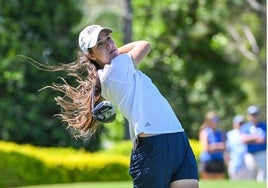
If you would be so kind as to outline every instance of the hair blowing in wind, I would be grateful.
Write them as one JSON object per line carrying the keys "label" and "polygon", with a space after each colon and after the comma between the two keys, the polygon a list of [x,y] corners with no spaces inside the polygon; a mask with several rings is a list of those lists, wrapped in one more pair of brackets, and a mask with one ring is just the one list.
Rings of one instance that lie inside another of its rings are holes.
{"label": "hair blowing in wind", "polygon": [[[60,118],[63,122],[67,123],[67,127],[73,135],[74,137],[85,138],[89,137],[95,133],[101,124],[93,118],[92,113],[92,96],[94,96],[93,103],[97,102],[101,100],[101,89],[96,68],[84,54],[80,52],[77,52],[78,59],[70,63],[65,64],[53,65],[48,65],[42,64],[31,58],[22,55],[18,55],[37,68],[41,70],[53,72],[62,71],[66,72],[68,77],[74,78],[74,84],[70,85],[64,77],[60,77],[60,83],[52,83],[52,85],[43,87],[38,91],[48,88],[58,91],[62,94],[54,98],[56,102],[61,108],[61,112],[54,115]],[[91,94],[94,90],[94,95]],[[93,91],[93,86],[95,88]]]}

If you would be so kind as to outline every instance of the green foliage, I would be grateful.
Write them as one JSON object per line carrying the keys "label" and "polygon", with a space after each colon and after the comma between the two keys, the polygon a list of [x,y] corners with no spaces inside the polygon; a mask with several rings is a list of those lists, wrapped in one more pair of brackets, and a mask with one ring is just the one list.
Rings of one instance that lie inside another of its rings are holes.
{"label": "green foliage", "polygon": [[[231,36],[231,28],[235,28],[238,32],[240,27],[246,26],[251,29],[254,36],[257,40],[260,38],[265,39],[263,30],[256,31],[256,25],[260,24],[262,20],[258,13],[252,11],[249,4],[245,5],[242,1],[234,6],[233,1],[199,1],[195,0],[189,1],[179,1],[175,0],[155,1],[154,0],[146,1],[137,0],[133,2],[134,8],[134,31],[136,39],[145,38],[152,43],[152,51],[149,57],[141,67],[153,80],[170,102],[181,121],[188,135],[197,139],[199,128],[203,120],[205,113],[210,110],[216,110],[222,118],[221,125],[222,129],[231,129],[231,118],[237,113],[245,113],[246,107],[252,103],[263,105],[265,101],[265,96],[263,95],[257,100],[249,100],[248,97],[260,96],[256,93],[249,93],[242,87],[249,83],[244,81],[243,73],[240,66],[246,63],[248,67],[251,60],[247,59],[240,53],[234,37]],[[252,84],[262,89],[262,93],[265,93],[265,86],[264,82],[252,82],[251,77],[246,79]],[[263,49],[266,46],[262,42],[258,44]],[[261,60],[265,59],[258,54],[254,54]],[[259,70],[262,80],[266,77]],[[246,43],[247,41],[241,39],[241,43]]]}
{"label": "green foliage", "polygon": [[111,146],[108,148],[104,150],[98,151],[98,153],[111,154],[117,154],[122,155],[128,157],[130,157],[132,148],[132,143],[129,141],[119,141],[121,142],[116,142]]}
{"label": "green foliage", "polygon": [[[265,0],[258,1],[258,6],[253,6],[242,0],[231,1],[211,0],[165,0],[161,1],[151,0],[146,1],[137,0],[133,2],[133,40],[144,39],[150,41],[152,46],[152,51],[140,68],[149,75],[174,108],[186,131],[190,137],[197,138],[199,127],[203,120],[204,114],[211,109],[219,111],[222,128],[227,129],[231,128],[231,118],[237,113],[245,113],[245,108],[252,103],[259,105],[263,111],[262,118],[266,120],[266,80],[266,39]],[[39,89],[56,81],[58,76],[66,76],[62,73],[53,73],[37,70],[15,55],[20,54],[32,57],[42,63],[54,64],[60,62],[72,61],[75,57],[74,52],[77,48],[77,33],[84,25],[97,23],[115,29],[113,35],[119,47],[121,43],[123,23],[121,15],[123,10],[117,9],[123,2],[118,0],[111,4],[108,0],[77,1],[73,0],[53,1],[10,0],[1,2],[0,13],[0,97],[5,100],[0,100],[0,139],[14,141],[20,143],[32,143],[39,146],[72,146],[77,148],[82,147],[92,151],[99,150],[102,146],[101,139],[104,143],[102,147],[110,147],[112,140],[116,142],[123,138],[124,119],[119,112],[115,123],[104,125],[95,136],[87,140],[73,140],[68,132],[59,120],[52,116],[61,110],[55,105],[53,99],[57,93],[46,90],[38,93]]]}
{"label": "green foliage", "polygon": [[[123,141],[117,143],[108,149],[92,153],[82,149],[78,150],[71,148],[66,148],[52,147],[48,148],[42,147],[36,147],[28,144],[26,145],[20,145],[10,142],[0,141],[0,178],[0,187],[21,186],[39,184],[49,184],[62,183],[77,182],[116,181],[126,181],[130,180],[130,176],[128,175],[129,159],[131,153],[132,145],[130,141]],[[201,151],[201,148],[197,140],[190,140],[190,143],[197,159],[198,159]]]}
{"label": "green foliage", "polygon": [[[117,143],[108,149],[92,153],[82,149],[78,150],[71,148],[65,148],[53,147],[55,148],[36,147],[28,144],[26,145],[20,145],[10,142],[0,141],[0,177],[5,177],[0,179],[0,187],[21,186],[39,184],[53,184],[58,183],[81,182],[112,181],[126,181],[130,180],[130,176],[128,175],[129,161],[132,145],[130,141],[123,141]],[[198,159],[201,151],[201,148],[197,140],[190,140],[190,143],[197,159]]]}
{"label": "green foliage", "polygon": [[52,116],[60,112],[54,102],[55,92],[47,90],[40,92],[37,91],[46,85],[50,85],[60,76],[64,75],[60,73],[54,73],[38,70],[34,67],[28,64],[22,59],[16,56],[22,54],[33,58],[42,63],[47,63],[52,64],[62,62],[70,61],[74,59],[74,52],[77,48],[77,34],[72,28],[79,23],[82,17],[82,13],[78,7],[76,1],[70,0],[46,2],[48,1],[15,0],[10,1],[3,1],[0,8],[0,34],[1,38],[0,43],[0,58],[1,62],[0,69],[0,97],[5,100],[0,100],[0,119],[1,123],[0,132],[0,138],[6,140],[11,140],[20,143],[30,143],[41,146],[70,146],[79,147],[83,146],[90,150],[95,150],[100,147],[99,134],[87,142],[73,140],[68,132],[59,120]]}
{"label": "green foliage", "polygon": [[91,181],[115,181],[130,180],[128,173],[129,157],[116,153],[103,154],[99,153],[90,153],[83,150],[66,149],[58,148],[40,148],[29,145],[18,145],[13,143],[0,141],[0,176],[2,177],[0,180],[0,186],[3,187],[20,186],[24,185],[61,183]]}
{"label": "green foliage", "polygon": [[112,141],[117,142],[122,140],[124,132],[124,125],[123,127],[124,122],[124,118],[122,114],[118,111],[117,110],[116,118],[114,122],[105,124],[102,126],[104,126],[104,130],[102,131],[101,138],[103,142],[110,142]]}
{"label": "green foliage", "polygon": [[[88,150],[93,151],[100,149],[102,147],[101,140],[101,136],[104,140],[108,137],[117,140],[121,139],[123,133],[119,134],[123,128],[119,122],[123,122],[119,114],[117,121],[111,125],[110,124],[102,126],[97,134],[86,140],[74,140],[64,124],[54,117],[60,110],[55,104],[53,98],[60,93],[57,93],[50,90],[37,91],[43,87],[49,85],[53,82],[58,82],[57,78],[61,76],[67,76],[63,73],[54,73],[39,70],[27,63],[24,59],[17,57],[18,53],[31,57],[44,64],[52,64],[69,62],[73,60],[77,46],[77,38],[78,32],[84,25],[80,26],[82,19],[82,13],[83,3],[79,4],[73,0],[55,1],[48,3],[44,0],[38,2],[27,0],[13,0],[2,2],[0,9],[0,38],[0,58],[1,62],[0,67],[0,97],[6,99],[0,101],[0,119],[1,123],[0,132],[0,139],[22,143],[31,143],[38,146],[72,146],[76,148],[82,147]],[[95,20],[113,28],[120,28],[120,23],[117,12],[110,11],[105,13],[96,14]],[[106,131],[108,126],[114,126],[118,128],[113,131]],[[114,22],[111,20],[118,20],[118,22],[111,25],[106,24]],[[120,32],[116,32],[117,38],[120,38]]]}

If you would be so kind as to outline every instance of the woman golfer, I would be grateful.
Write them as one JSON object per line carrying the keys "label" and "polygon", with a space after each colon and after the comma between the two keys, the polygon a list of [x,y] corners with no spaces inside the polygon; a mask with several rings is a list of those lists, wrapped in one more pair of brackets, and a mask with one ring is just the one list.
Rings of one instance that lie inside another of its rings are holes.
{"label": "woman golfer", "polygon": [[[64,93],[64,97],[57,97],[56,101],[63,109],[60,115],[63,120],[71,127],[78,131],[83,136],[93,134],[98,127],[98,122],[93,118],[91,102],[98,103],[102,97],[116,106],[126,118],[129,123],[130,134],[133,145],[129,173],[133,180],[133,188],[199,188],[197,164],[195,157],[183,128],[167,100],[164,98],[148,76],[136,68],[139,63],[147,56],[150,51],[150,44],[146,41],[136,41],[117,48],[115,43],[111,37],[112,29],[98,25],[90,25],[83,29],[79,35],[79,46],[78,59],[74,62],[54,67],[55,70],[66,70],[71,75],[77,78],[78,86],[72,87],[64,80],[63,85],[55,84],[51,87]],[[80,70],[85,70],[86,74]]]}

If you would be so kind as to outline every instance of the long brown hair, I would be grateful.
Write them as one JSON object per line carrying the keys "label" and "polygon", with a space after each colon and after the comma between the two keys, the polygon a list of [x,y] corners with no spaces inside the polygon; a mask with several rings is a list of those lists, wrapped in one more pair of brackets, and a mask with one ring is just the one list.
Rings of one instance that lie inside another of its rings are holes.
{"label": "long brown hair", "polygon": [[94,62],[91,62],[85,54],[79,51],[77,53],[77,59],[71,63],[55,65],[56,66],[42,64],[28,57],[22,55],[18,55],[25,59],[34,66],[41,70],[50,71],[65,71],[67,74],[67,76],[74,78],[74,84],[72,85],[67,82],[65,78],[60,77],[61,83],[53,83],[49,86],[46,86],[40,90],[48,88],[58,91],[64,95],[58,96],[54,98],[56,102],[61,108],[61,112],[55,115],[68,125],[67,127],[75,137],[85,138],[91,136],[96,132],[100,125],[92,116],[92,97],[93,87],[95,87],[94,100],[93,98],[94,103],[102,100],[101,95],[101,88],[97,72],[97,68]]}

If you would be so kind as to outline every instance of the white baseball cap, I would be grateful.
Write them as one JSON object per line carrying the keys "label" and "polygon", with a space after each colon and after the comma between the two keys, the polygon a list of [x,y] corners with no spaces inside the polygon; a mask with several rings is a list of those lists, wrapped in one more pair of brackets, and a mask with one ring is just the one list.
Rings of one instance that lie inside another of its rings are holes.
{"label": "white baseball cap", "polygon": [[239,114],[240,115],[236,115],[233,119],[233,124],[236,124],[245,122],[245,117],[244,116]]}
{"label": "white baseball cap", "polygon": [[79,46],[82,52],[83,51],[85,53],[89,50],[87,49],[94,47],[96,45],[99,34],[101,31],[105,30],[110,33],[114,32],[113,31],[112,29],[107,27],[103,27],[99,25],[91,25],[86,27],[80,32],[79,37]]}
{"label": "white baseball cap", "polygon": [[247,110],[248,114],[255,115],[255,114],[259,114],[260,111],[258,107],[254,105],[252,105],[248,107]]}

